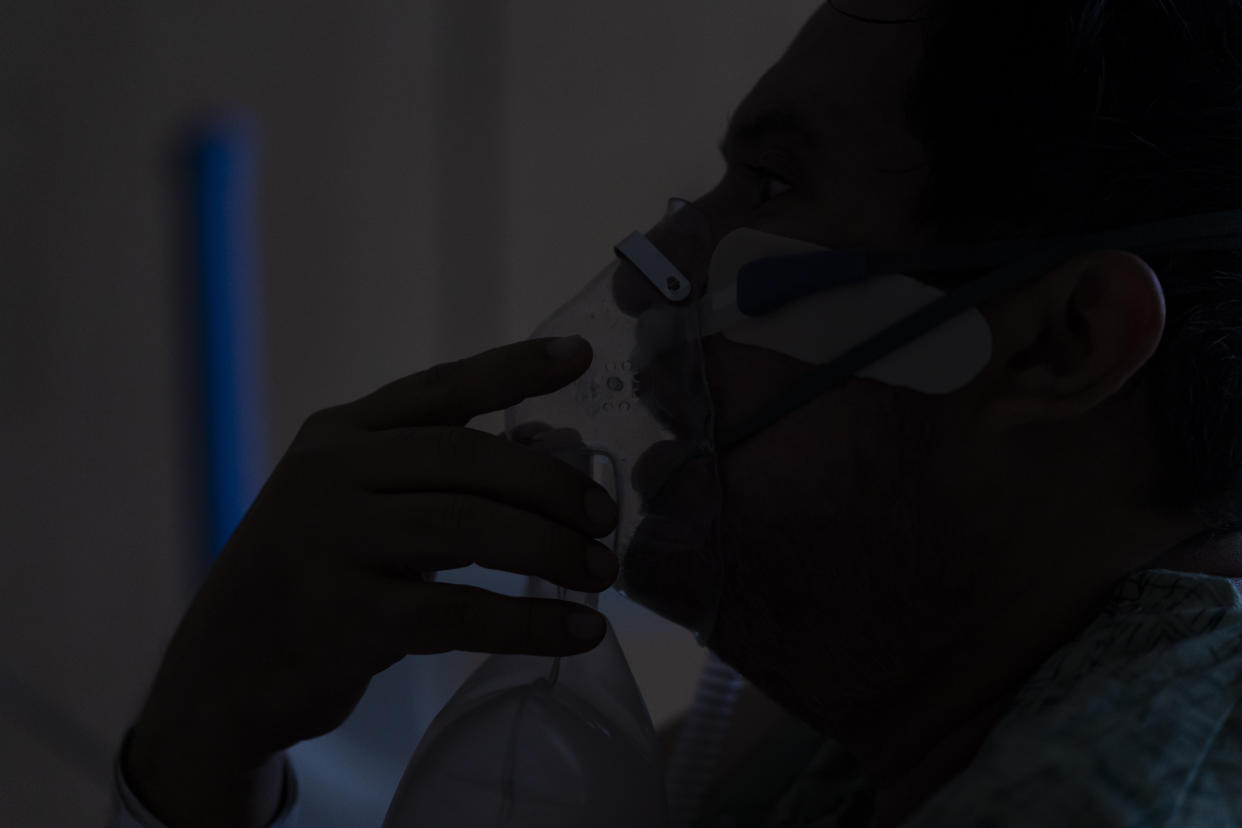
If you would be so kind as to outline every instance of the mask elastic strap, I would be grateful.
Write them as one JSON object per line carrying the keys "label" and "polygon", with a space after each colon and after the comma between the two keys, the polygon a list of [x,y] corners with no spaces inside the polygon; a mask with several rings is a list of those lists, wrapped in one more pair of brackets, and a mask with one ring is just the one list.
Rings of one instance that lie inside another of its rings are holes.
{"label": "mask elastic strap", "polygon": [[[717,446],[720,451],[728,450],[900,348],[917,339],[969,309],[998,298],[1030,282],[1077,253],[1100,248],[1126,248],[1139,254],[1242,249],[1242,210],[1179,217],[1112,231],[1040,240],[990,242],[977,245],[944,245],[916,251],[866,256],[867,275],[908,274],[995,267],[989,273],[922,308],[830,362],[818,366],[763,404],[752,416],[723,436]],[[857,262],[858,250],[840,251]],[[831,251],[814,255],[827,259],[837,254]],[[1027,256],[1014,264],[1004,264]]]}

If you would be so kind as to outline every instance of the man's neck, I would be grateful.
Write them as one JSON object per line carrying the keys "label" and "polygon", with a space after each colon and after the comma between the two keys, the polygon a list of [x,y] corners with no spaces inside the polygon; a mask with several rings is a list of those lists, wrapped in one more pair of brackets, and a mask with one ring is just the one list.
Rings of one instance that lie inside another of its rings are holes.
{"label": "man's neck", "polygon": [[1007,695],[984,707],[934,745],[916,765],[889,781],[877,780],[869,828],[896,828],[937,791],[967,767],[994,726],[1007,709],[1011,695]]}
{"label": "man's neck", "polygon": [[881,716],[853,716],[850,722],[831,722],[828,732],[841,733],[839,740],[854,753],[871,784],[875,799],[869,828],[895,828],[954,777],[966,769],[998,721],[1006,714],[1019,690],[1055,651],[1072,640],[1096,616],[1112,585],[1103,585],[1057,608],[1033,596],[1012,600],[1005,612],[979,627],[978,637],[957,647],[953,656],[907,689],[902,698],[885,703]]}
{"label": "man's neck", "polygon": [[[1124,526],[1130,534],[1119,537],[1115,532],[1091,539],[1085,530],[1079,532],[1074,546],[1061,542],[1053,562],[1038,553],[1041,547],[1033,532],[1027,538],[1030,548],[1023,553],[1010,549],[1011,559],[1044,563],[1013,572],[1006,595],[994,595],[989,609],[981,609],[968,630],[939,661],[889,698],[873,698],[865,711],[848,707],[840,720],[827,722],[823,728],[853,753],[876,794],[869,828],[895,828],[970,764],[991,731],[1012,705],[1014,697],[1048,658],[1079,635],[1100,612],[1124,571],[1155,566],[1236,576],[1242,574],[1238,536],[1209,544],[1188,543],[1173,556],[1165,553],[1188,535],[1187,527],[1129,520],[1105,522],[1109,527]],[[1127,559],[1096,554],[1102,549],[1135,550]]]}
{"label": "man's neck", "polygon": [[1152,562],[1151,567],[1226,577],[1238,582],[1242,577],[1242,533],[1235,529],[1217,536],[1210,534],[1194,536],[1184,543],[1178,545]]}

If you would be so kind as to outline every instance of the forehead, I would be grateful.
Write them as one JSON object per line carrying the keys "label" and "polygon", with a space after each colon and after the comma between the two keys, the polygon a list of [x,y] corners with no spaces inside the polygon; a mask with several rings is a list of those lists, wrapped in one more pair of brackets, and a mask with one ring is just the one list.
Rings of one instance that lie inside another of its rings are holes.
{"label": "forehead", "polygon": [[823,4],[807,22],[779,61],[770,68],[737,108],[734,123],[747,123],[774,108],[798,113],[823,137],[830,151],[868,148],[868,155],[905,155],[917,148],[907,130],[904,108],[906,91],[917,67],[922,41],[922,29],[918,23],[892,24],[864,22],[849,15],[886,20],[900,20],[918,16],[913,0],[834,0],[834,4]]}

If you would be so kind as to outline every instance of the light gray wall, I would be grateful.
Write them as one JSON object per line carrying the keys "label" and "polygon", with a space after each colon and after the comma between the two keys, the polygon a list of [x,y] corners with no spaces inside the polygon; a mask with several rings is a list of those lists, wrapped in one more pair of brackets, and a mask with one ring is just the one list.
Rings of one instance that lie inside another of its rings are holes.
{"label": "light gray wall", "polygon": [[[0,699],[0,823],[27,826],[98,825],[107,807],[111,753],[135,713],[165,645],[191,595],[193,555],[201,536],[190,463],[186,290],[175,160],[176,136],[189,122],[220,107],[248,109],[261,128],[261,239],[271,469],[307,414],[433,364],[526,337],[537,323],[609,260],[613,243],[660,218],[666,196],[696,196],[721,172],[712,149],[731,107],[774,59],[819,0],[760,4],[739,0],[589,4],[558,0],[332,4],[227,0],[211,3],[0,2],[0,441]],[[377,679],[354,717],[338,731],[294,751],[306,795],[306,824],[376,824],[418,734],[479,656],[450,654],[404,661]],[[702,655],[690,635],[611,595],[603,600],[659,725],[688,706]],[[458,579],[496,588],[520,589],[516,580],[475,570]],[[493,432],[502,426],[495,414],[472,424]]]}

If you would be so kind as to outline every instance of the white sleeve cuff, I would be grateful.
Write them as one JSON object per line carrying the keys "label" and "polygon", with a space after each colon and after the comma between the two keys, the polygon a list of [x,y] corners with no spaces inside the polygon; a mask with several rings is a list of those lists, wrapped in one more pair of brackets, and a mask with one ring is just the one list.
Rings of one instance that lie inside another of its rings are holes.
{"label": "white sleeve cuff", "polygon": [[[155,818],[139,800],[133,792],[124,776],[121,760],[133,732],[132,726],[126,733],[114,760],[114,780],[112,816],[106,828],[169,828],[165,824]],[[283,761],[283,789],[281,803],[276,815],[266,828],[296,828],[298,821],[298,787],[292,764],[286,754]]]}

